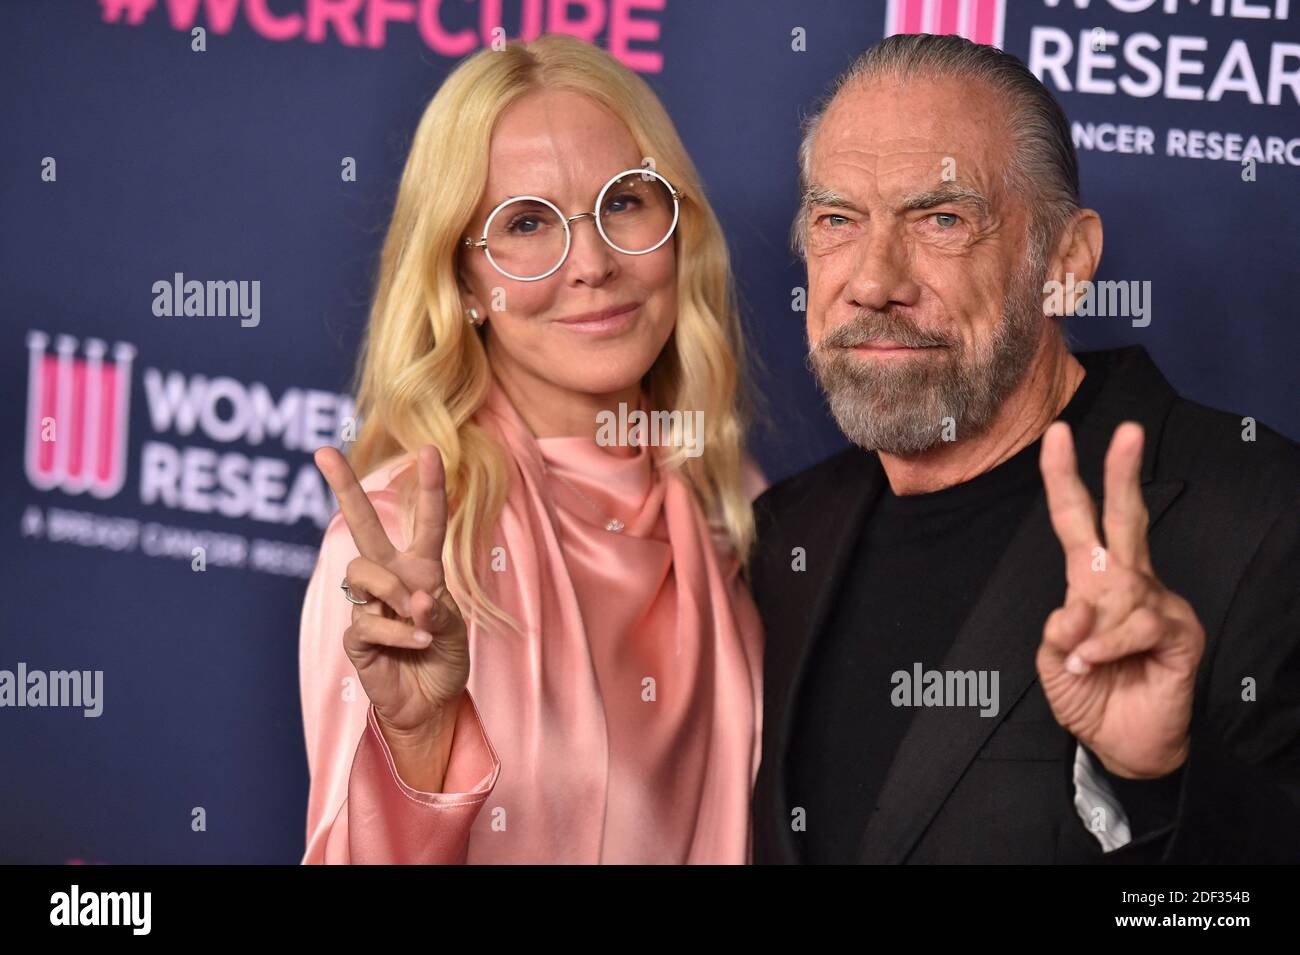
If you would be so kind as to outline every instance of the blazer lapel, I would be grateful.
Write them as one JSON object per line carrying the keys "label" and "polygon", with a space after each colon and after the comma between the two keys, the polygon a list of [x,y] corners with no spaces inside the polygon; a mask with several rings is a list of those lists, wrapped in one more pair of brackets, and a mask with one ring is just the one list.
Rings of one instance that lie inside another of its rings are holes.
{"label": "blazer lapel", "polygon": [[[792,741],[800,691],[818,635],[827,624],[848,564],[874,501],[884,485],[884,473],[876,454],[865,452],[848,457],[845,471],[834,478],[834,493],[808,510],[805,525],[792,539],[807,540],[807,569],[798,576],[805,590],[791,594],[785,619],[790,639],[796,646],[793,665],[779,718],[781,725],[775,738],[779,743],[776,753],[771,754],[777,799],[775,804],[784,815],[788,801],[786,782],[787,757]],[[783,816],[783,822],[775,828],[781,835],[783,858],[796,861],[799,855],[787,817]],[[777,559],[786,560],[789,555],[780,555]]]}

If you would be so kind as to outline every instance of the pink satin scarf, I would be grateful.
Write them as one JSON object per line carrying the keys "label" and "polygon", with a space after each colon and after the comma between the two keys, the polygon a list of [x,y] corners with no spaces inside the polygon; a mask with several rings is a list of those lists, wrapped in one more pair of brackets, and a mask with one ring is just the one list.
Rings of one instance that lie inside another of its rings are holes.
{"label": "pink satin scarf", "polygon": [[[509,572],[488,579],[494,600],[525,624],[526,634],[472,632],[470,688],[501,761],[501,773],[488,805],[506,809],[507,832],[492,832],[490,811],[476,819],[469,845],[469,861],[632,862],[746,862],[749,849],[749,802],[759,757],[761,700],[761,628],[750,597],[736,575],[736,560],[720,560],[700,507],[683,481],[654,468],[651,452],[642,446],[634,457],[619,457],[587,437],[535,438],[499,387],[494,387],[480,417],[509,451],[517,472],[493,545],[503,547]],[[605,515],[625,522],[621,534],[605,530]],[[591,502],[572,491],[556,474],[578,487]]]}

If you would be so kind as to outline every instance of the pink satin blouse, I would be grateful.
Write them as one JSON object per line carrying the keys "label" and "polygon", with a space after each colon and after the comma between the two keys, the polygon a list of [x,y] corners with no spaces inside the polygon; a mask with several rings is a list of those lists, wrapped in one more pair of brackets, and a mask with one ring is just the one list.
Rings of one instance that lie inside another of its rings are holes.
{"label": "pink satin blouse", "polygon": [[[443,793],[418,792],[400,780],[370,704],[341,643],[351,610],[338,586],[357,551],[340,514],[329,523],[305,599],[300,630],[300,678],[310,786],[305,863],[745,863],[750,858],[750,797],[760,755],[762,634],[758,616],[733,557],[720,555],[696,500],[678,477],[655,469],[645,447],[629,458],[613,454],[586,437],[535,438],[498,386],[475,418],[507,448],[513,471],[508,499],[492,536],[499,569],[483,581],[495,601],[525,625],[523,634],[470,624],[470,680],[459,711]],[[361,481],[396,547],[406,546],[390,477],[412,459],[403,455]],[[762,490],[762,476],[751,466],[746,483],[751,498]],[[605,530],[609,516],[625,523],[621,534]]]}

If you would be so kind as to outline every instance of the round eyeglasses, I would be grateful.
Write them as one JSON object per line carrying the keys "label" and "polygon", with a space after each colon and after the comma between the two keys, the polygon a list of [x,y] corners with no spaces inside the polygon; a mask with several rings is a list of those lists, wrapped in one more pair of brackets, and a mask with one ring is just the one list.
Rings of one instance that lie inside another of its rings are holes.
{"label": "round eyeglasses", "polygon": [[463,238],[463,246],[483,249],[490,263],[506,277],[520,281],[538,281],[556,272],[566,259],[572,243],[571,223],[591,217],[602,239],[613,249],[627,255],[643,255],[658,249],[673,234],[679,218],[681,194],[662,175],[647,168],[625,170],[612,177],[598,193],[595,211],[566,217],[552,201],[532,195],[509,198],[495,207],[486,220],[481,239]]}

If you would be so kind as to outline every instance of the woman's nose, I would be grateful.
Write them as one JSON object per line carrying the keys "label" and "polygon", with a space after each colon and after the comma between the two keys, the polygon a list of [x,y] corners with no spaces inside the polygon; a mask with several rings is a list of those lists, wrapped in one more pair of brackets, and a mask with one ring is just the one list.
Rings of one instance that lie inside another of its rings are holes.
{"label": "woman's nose", "polygon": [[566,266],[568,280],[598,287],[609,279],[617,269],[616,254],[604,240],[597,230],[595,216],[590,213],[574,217],[570,224],[571,236],[571,245]]}

